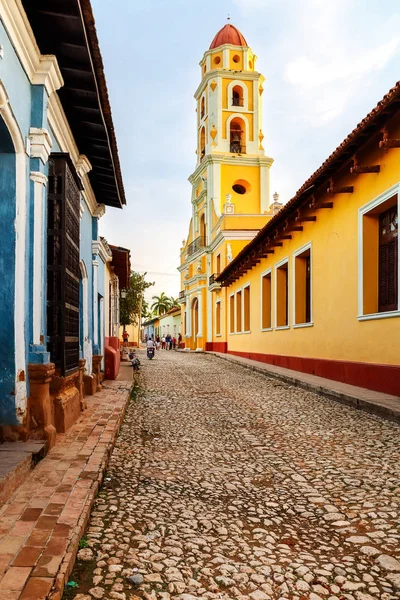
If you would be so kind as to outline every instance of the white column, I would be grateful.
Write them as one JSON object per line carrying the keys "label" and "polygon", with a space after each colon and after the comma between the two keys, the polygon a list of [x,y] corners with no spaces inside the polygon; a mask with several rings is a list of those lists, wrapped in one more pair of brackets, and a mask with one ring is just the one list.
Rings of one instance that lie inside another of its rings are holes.
{"label": "white column", "polygon": [[185,337],[191,337],[192,327],[192,314],[191,297],[187,295],[186,304],[186,328]]}
{"label": "white column", "polygon": [[98,319],[98,270],[99,264],[97,260],[93,260],[92,265],[93,263],[93,331],[93,343],[98,346],[99,342],[98,328],[99,324]]}
{"label": "white column", "polygon": [[229,48],[224,48],[223,51],[223,69],[229,69],[230,67],[230,52]]}
{"label": "white column", "polygon": [[41,335],[43,332],[42,316],[43,298],[43,262],[44,258],[43,254],[44,246],[43,241],[44,237],[43,226],[44,210],[43,212],[44,196],[44,190],[47,183],[47,178],[42,172],[30,172],[30,178],[34,183],[34,216],[33,239],[33,249],[34,253],[33,262],[33,344],[40,345],[41,341]]}
{"label": "white column", "polygon": [[270,179],[269,167],[266,165],[260,164],[260,213],[262,214],[269,210],[270,200],[270,192],[269,177]]}
{"label": "white column", "polygon": [[102,361],[101,363],[101,367],[104,371],[104,349],[105,329],[104,308],[104,298],[100,298],[100,331],[99,350],[101,355],[103,355]]}
{"label": "white column", "polygon": [[203,322],[202,315],[203,317],[202,308],[202,290],[200,290],[198,296],[197,295],[198,301],[198,330],[197,337],[202,337],[203,335]]}

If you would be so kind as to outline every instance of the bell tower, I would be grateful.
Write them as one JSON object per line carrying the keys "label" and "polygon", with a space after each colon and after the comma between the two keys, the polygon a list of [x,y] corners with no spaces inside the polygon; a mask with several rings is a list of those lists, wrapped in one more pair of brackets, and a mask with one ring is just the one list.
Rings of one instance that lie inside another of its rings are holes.
{"label": "bell tower", "polygon": [[[222,199],[220,206],[222,211],[225,195],[230,194],[239,211],[262,214],[268,211],[270,202],[269,169],[273,161],[265,155],[263,144],[264,135],[262,128],[262,97],[265,79],[255,68],[257,58],[238,29],[230,24],[226,24],[216,35],[200,63],[202,80],[195,94],[197,105],[197,168],[209,156],[214,160],[222,159],[220,177],[221,189],[213,189],[213,196]],[[239,166],[247,167],[242,177],[236,177]],[[239,196],[247,196],[245,202]]]}
{"label": "bell tower", "polygon": [[270,202],[269,170],[274,160],[266,156],[263,145],[262,116],[262,97],[265,78],[255,69],[257,58],[238,29],[228,22],[216,35],[200,62],[201,81],[195,93],[197,117],[197,156],[196,167],[189,180],[192,185],[192,216],[188,237],[181,250],[181,290],[180,297],[183,307],[184,338],[186,346],[192,349],[210,349],[222,335],[223,320],[217,316],[223,314],[225,300],[223,291],[216,280],[217,276],[240,251],[258,232],[274,214]]}

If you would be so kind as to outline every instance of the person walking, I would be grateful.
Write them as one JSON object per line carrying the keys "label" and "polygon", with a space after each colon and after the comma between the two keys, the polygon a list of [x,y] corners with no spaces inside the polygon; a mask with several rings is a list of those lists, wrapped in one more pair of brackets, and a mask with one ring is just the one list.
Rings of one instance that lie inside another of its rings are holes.
{"label": "person walking", "polygon": [[161,347],[162,349],[166,349],[166,340],[165,336],[162,336],[161,341]]}
{"label": "person walking", "polygon": [[175,336],[174,336],[172,340],[173,349],[175,350],[176,348],[177,340]]}

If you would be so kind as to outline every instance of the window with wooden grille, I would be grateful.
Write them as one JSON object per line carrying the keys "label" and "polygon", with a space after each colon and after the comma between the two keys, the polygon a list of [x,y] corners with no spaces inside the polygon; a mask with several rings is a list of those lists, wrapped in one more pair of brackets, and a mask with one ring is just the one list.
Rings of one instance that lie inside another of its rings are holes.
{"label": "window with wooden grille", "polygon": [[229,299],[230,320],[229,322],[230,324],[229,330],[231,334],[235,332],[235,296],[232,294]]}
{"label": "window with wooden grille", "polygon": [[271,271],[270,271],[262,276],[262,288],[261,323],[262,329],[270,329],[272,326],[271,312],[272,302],[271,303],[272,296],[271,291],[272,287],[271,284]]}
{"label": "window with wooden grille", "polygon": [[396,314],[399,309],[398,297],[399,293],[398,260],[398,196],[392,188],[360,209],[359,230],[361,254],[359,256],[359,280],[361,284],[361,289],[359,295],[359,313],[358,318],[362,320],[379,317],[382,313]]}
{"label": "window with wooden grille", "polygon": [[66,375],[77,369],[79,365],[79,291],[80,272],[79,261],[80,205],[80,192],[83,188],[69,155],[65,153],[52,153],[49,160],[48,195],[47,272],[47,323],[48,349],[51,359],[60,375]]}
{"label": "window with wooden grille", "polygon": [[289,325],[288,304],[288,262],[285,262],[276,268],[276,327],[286,327]]}
{"label": "window with wooden grille", "polygon": [[294,291],[295,297],[295,324],[306,324],[311,323],[311,250],[309,246],[302,251],[298,251],[295,255],[294,264],[295,271],[294,280],[295,287]]}
{"label": "window with wooden grille", "polygon": [[217,336],[221,335],[221,303],[222,302],[218,301],[216,303],[216,316],[215,333]]}
{"label": "window with wooden grille", "polygon": [[378,279],[379,299],[378,304],[379,308],[379,312],[393,311],[398,310],[398,215],[397,204],[379,215],[379,274]]}
{"label": "window with wooden grille", "polygon": [[235,328],[236,333],[241,333],[242,331],[242,293],[243,292],[239,291],[236,294],[236,330]]}
{"label": "window with wooden grille", "polygon": [[250,330],[250,285],[247,285],[243,290],[243,328],[244,332],[249,332]]}

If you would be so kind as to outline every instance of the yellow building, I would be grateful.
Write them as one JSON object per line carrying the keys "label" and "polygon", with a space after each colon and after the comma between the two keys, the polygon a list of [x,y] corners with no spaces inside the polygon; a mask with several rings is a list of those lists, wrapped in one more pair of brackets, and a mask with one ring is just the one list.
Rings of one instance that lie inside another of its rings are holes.
{"label": "yellow building", "polygon": [[181,250],[181,284],[180,301],[183,306],[183,334],[186,347],[195,350],[209,349],[225,339],[226,333],[221,315],[224,310],[224,297],[215,278],[249,242],[276,212],[277,202],[270,204],[269,170],[273,160],[265,155],[263,145],[262,118],[262,99],[264,78],[255,68],[256,58],[243,36],[234,26],[227,24],[219,31],[200,62],[201,82],[195,93],[197,105],[197,165],[189,180],[192,185],[192,215],[188,237]]}
{"label": "yellow building", "polygon": [[[214,294],[213,312],[219,314],[221,339],[225,344],[224,351],[245,357],[400,396],[400,335],[398,237],[398,220],[400,189],[400,83],[398,83],[359,124],[289,201],[231,263],[227,265],[217,280],[223,287],[222,293]],[[217,324],[212,335],[217,335]]]}

